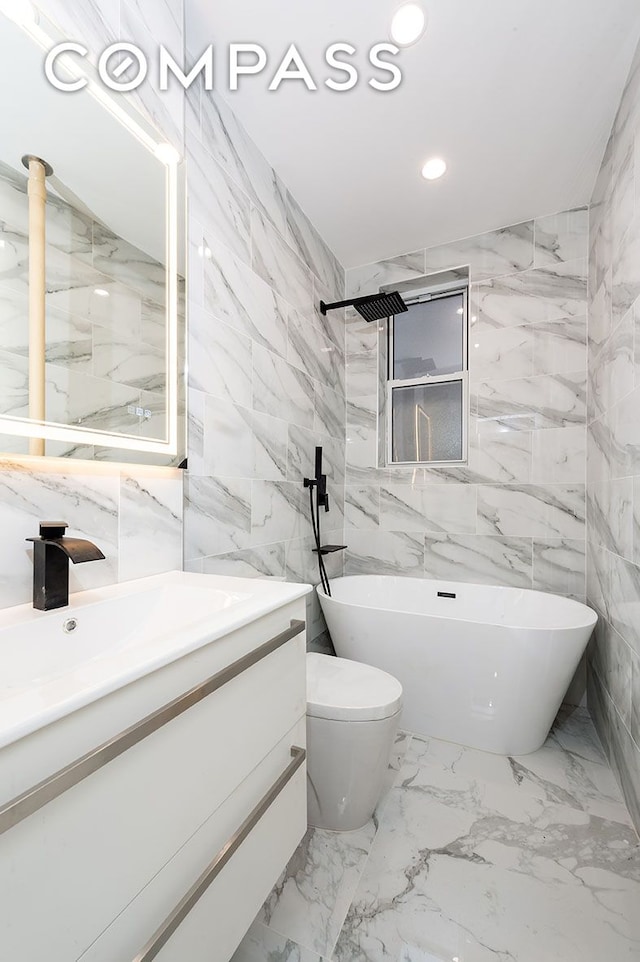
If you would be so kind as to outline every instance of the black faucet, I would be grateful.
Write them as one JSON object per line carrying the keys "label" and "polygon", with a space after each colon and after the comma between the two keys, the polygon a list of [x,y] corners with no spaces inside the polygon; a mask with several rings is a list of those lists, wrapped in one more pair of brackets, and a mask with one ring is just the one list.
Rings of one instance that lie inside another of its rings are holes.
{"label": "black faucet", "polygon": [[41,522],[39,528],[41,536],[25,539],[34,543],[33,607],[39,610],[49,610],[69,605],[69,558],[74,564],[104,559],[104,555],[98,547],[88,540],[66,537],[64,533],[68,526],[67,522]]}

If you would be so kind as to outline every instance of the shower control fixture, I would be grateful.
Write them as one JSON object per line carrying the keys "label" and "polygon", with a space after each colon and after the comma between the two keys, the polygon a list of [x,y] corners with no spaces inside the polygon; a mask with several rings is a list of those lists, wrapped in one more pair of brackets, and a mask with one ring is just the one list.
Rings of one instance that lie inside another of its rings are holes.
{"label": "shower control fixture", "polygon": [[320,311],[324,315],[330,310],[334,310],[349,306],[353,306],[360,315],[368,322],[377,321],[409,310],[401,296],[397,291],[391,292],[381,292],[376,294],[368,295],[328,304],[320,300]]}
{"label": "shower control fixture", "polygon": [[[325,512],[329,512],[329,500],[326,481],[326,476],[322,471],[322,447],[318,446],[315,449],[315,477],[311,478],[305,477],[303,481],[304,487],[309,489],[309,499],[310,515],[315,545],[312,551],[317,554],[320,579],[323,589],[327,595],[331,596],[329,580],[324,564],[323,556],[345,549],[344,545],[321,544],[320,515],[320,506],[324,507]],[[314,489],[316,494],[314,504]]]}

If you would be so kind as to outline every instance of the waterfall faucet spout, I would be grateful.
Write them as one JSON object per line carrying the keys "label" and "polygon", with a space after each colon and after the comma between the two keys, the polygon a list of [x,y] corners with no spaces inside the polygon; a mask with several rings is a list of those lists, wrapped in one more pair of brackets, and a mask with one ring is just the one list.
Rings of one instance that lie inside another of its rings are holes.
{"label": "waterfall faucet spout", "polygon": [[68,526],[67,522],[41,522],[40,527],[40,536],[25,539],[34,543],[33,607],[39,610],[49,610],[69,605],[69,559],[75,564],[104,559],[104,555],[98,547],[88,540],[66,537],[64,533]]}

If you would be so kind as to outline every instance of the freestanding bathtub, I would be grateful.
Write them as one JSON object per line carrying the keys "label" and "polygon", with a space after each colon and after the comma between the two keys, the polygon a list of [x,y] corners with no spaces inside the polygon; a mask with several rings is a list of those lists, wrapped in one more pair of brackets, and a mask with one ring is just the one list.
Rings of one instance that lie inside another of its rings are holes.
{"label": "freestanding bathtub", "polygon": [[537,750],[543,744],[598,618],[586,605],[563,597],[531,590],[388,576],[350,576],[331,580],[332,598],[317,587],[320,602],[338,656],[374,665],[397,677],[404,689],[404,707],[400,726],[409,731],[500,754],[519,755]]}

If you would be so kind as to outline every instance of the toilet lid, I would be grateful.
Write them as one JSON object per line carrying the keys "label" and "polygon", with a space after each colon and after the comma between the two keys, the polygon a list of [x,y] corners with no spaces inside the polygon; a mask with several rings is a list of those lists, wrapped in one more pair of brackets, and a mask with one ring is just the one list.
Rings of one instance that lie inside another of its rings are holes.
{"label": "toilet lid", "polygon": [[359,721],[381,719],[393,715],[401,708],[402,686],[396,678],[377,668],[351,660],[310,652],[307,656],[307,714],[314,717],[346,721]]}

